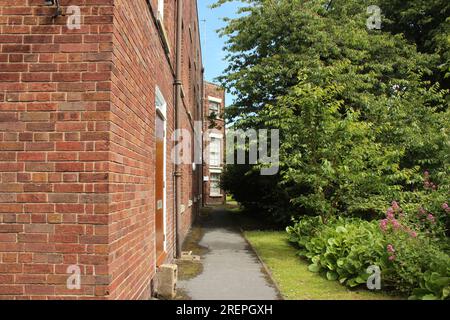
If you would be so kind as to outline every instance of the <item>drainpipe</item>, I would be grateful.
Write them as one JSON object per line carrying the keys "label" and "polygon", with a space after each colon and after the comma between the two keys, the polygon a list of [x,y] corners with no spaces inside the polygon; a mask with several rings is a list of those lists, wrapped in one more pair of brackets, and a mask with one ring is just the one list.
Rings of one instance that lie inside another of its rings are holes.
{"label": "drainpipe", "polygon": [[203,135],[204,125],[204,119],[205,97],[205,86],[204,79],[205,69],[206,68],[202,67],[201,74],[202,74],[201,85],[201,100],[200,117],[199,121],[201,121],[201,135],[202,133],[201,140],[201,156],[202,162],[200,166],[201,167],[199,171],[199,191],[201,195],[201,201],[199,201],[200,207],[200,211],[204,206],[204,198],[203,200],[204,192],[204,184],[203,180],[204,170],[204,163],[203,159],[204,147],[204,139]]}
{"label": "drainpipe", "polygon": [[[182,108],[181,91],[182,79],[181,81],[182,73],[181,66],[182,68],[182,11],[183,5],[182,0],[177,0],[176,15],[177,15],[176,36],[176,73],[174,87],[175,85],[175,130],[180,129],[180,111]],[[176,242],[176,258],[181,258],[181,230],[180,203],[181,177],[178,152],[175,152],[175,169],[174,173],[175,179],[175,190],[174,194],[175,202],[175,206]],[[176,141],[178,142],[179,137],[177,131]]]}

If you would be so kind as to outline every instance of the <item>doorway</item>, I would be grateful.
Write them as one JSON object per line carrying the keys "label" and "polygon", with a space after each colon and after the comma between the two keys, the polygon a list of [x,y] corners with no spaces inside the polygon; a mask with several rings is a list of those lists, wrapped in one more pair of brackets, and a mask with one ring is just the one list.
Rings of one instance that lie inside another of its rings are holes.
{"label": "doorway", "polygon": [[166,251],[166,134],[165,101],[157,88],[156,103],[155,132],[155,143],[156,147],[155,158],[155,227],[156,257],[156,265],[159,266],[164,263],[167,254]]}

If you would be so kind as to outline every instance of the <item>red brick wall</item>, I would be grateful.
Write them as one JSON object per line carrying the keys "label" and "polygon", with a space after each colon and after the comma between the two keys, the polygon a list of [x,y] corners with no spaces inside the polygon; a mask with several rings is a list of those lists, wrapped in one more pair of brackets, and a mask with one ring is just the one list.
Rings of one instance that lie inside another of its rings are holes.
{"label": "red brick wall", "polygon": [[182,61],[182,84],[184,96],[183,95],[182,107],[179,111],[181,115],[181,122],[180,127],[191,133],[190,142],[191,150],[183,150],[191,155],[191,162],[181,166],[182,177],[181,198],[181,204],[184,209],[181,214],[183,239],[187,233],[195,218],[195,214],[201,208],[201,201],[195,202],[196,195],[201,196],[201,192],[199,184],[201,177],[201,166],[193,170],[194,156],[193,150],[194,130],[195,121],[200,121],[201,112],[203,79],[201,54],[196,1],[185,1],[182,2],[184,7],[183,12]]}
{"label": "red brick wall", "polygon": [[[168,129],[167,200],[168,261],[172,260],[175,242],[173,195],[173,167],[171,163],[171,134],[174,128],[173,70],[175,49],[175,0],[166,0],[165,25],[171,49],[167,60],[154,20],[145,0],[60,0],[62,5],[80,5],[82,10],[81,30],[68,30],[65,26],[66,18],[61,17],[53,21],[49,18],[55,9],[44,7],[41,0],[0,0],[0,299],[17,298],[93,298],[128,299],[149,298],[150,282],[155,273],[154,244],[154,148],[155,86],[159,86],[167,102]],[[182,127],[192,131],[192,122],[188,114],[195,115],[195,105],[200,104],[200,95],[191,88],[201,87],[201,59],[197,59],[197,70],[191,68],[191,76],[183,78],[184,97],[181,113]],[[189,201],[198,191],[191,165],[184,165],[182,180],[182,203],[186,209],[182,216],[183,235],[187,233],[197,206],[189,207]],[[68,265],[79,265],[82,271],[82,288],[74,291],[66,289]],[[189,74],[187,61],[193,61],[199,45],[198,35],[194,34],[193,42],[184,41],[183,75]],[[195,1],[184,1],[185,26],[197,21]],[[156,0],[151,0],[151,6],[156,9]]]}
{"label": "red brick wall", "polygon": [[[50,17],[54,9],[42,6],[43,1],[31,0],[0,0],[0,178],[0,300],[19,296],[23,298],[76,297],[103,297],[107,292],[108,278],[108,211],[109,125],[112,36],[112,0],[60,1],[63,5],[69,3],[82,5],[82,26],[80,30],[67,30],[64,16],[52,21]],[[83,286],[81,290],[69,291],[66,287],[68,265],[81,266]]]}
{"label": "red brick wall", "polygon": [[[155,160],[154,155],[155,145],[154,141],[155,127],[155,87],[159,87],[167,103],[168,130],[168,147],[170,147],[170,137],[174,129],[173,110],[173,77],[170,64],[167,60],[151,13],[144,0],[136,0],[132,2],[124,0],[116,0],[115,13],[113,87],[113,104],[111,122],[111,149],[113,162],[111,166],[111,210],[110,238],[111,244],[110,258],[112,279],[111,292],[112,297],[123,299],[148,297],[150,281],[156,270],[153,232],[155,228],[154,221],[155,202],[154,189]],[[167,168],[167,200],[168,226],[173,226],[173,191],[173,171],[169,161]],[[173,227],[168,227],[169,257],[173,256],[173,248],[174,238]],[[168,148],[168,158],[172,149]]]}
{"label": "red brick wall", "polygon": [[[222,148],[223,158],[225,161],[225,150],[226,144],[225,125],[224,116],[223,116],[225,105],[225,92],[223,88],[219,86],[209,82],[205,82],[203,110],[205,118],[203,122],[204,126],[203,129],[205,133],[209,130],[213,129],[215,133],[219,133],[223,135],[223,143]],[[212,197],[210,194],[210,180],[206,181],[203,181],[203,203],[206,205],[217,205],[224,204],[226,200],[226,195],[224,191],[222,191],[222,197]],[[211,97],[222,100],[220,107],[221,111],[219,117],[213,123],[208,119],[209,111],[209,102],[208,97]],[[206,163],[203,169],[203,176],[210,178],[210,166]],[[211,128],[211,125],[214,125],[214,128]]]}
{"label": "red brick wall", "polygon": [[[173,147],[172,136],[174,132],[174,102],[175,33],[173,21],[176,17],[175,1],[165,1],[164,25],[169,44],[169,51],[167,55],[162,42],[161,34],[154,23],[157,1],[150,2],[152,10],[149,10],[145,0],[128,1],[116,0],[115,12],[113,88],[113,96],[111,126],[111,151],[113,159],[111,166],[111,191],[112,199],[110,213],[112,221],[110,225],[111,248],[110,255],[110,271],[112,275],[111,298],[148,298],[150,282],[156,270],[153,232],[155,227],[154,222],[154,173],[155,161],[154,156],[155,114],[155,89],[157,85],[167,102],[167,166],[166,170],[167,201],[167,261],[172,262],[175,252],[174,167],[171,156]],[[193,203],[196,192],[200,192],[190,163],[181,167],[181,205],[184,209],[181,215],[181,226],[183,239],[189,230],[197,208]],[[201,67],[191,68],[191,75],[183,78],[183,89],[185,94],[180,111],[181,120],[180,127],[193,134],[194,118],[189,118],[189,112],[193,117],[195,113],[195,105],[201,105],[201,94],[194,95],[192,87],[200,88],[202,84]],[[193,54],[199,48],[200,38],[194,34],[192,43],[185,27],[183,36],[183,75],[189,75],[189,60],[194,61]],[[183,18],[185,26],[197,21],[196,1],[184,1]],[[201,66],[201,58],[196,62]]]}

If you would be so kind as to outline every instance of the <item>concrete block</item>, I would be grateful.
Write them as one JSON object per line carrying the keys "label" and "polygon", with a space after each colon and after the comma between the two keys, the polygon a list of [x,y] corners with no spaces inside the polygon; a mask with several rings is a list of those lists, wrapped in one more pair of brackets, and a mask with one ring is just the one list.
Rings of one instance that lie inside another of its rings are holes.
{"label": "concrete block", "polygon": [[192,252],[193,251],[184,251],[186,252],[182,252],[180,259],[182,261],[200,261],[201,259],[201,257],[197,255],[193,255]]}
{"label": "concrete block", "polygon": [[171,264],[165,264],[167,265],[162,265],[158,268],[156,276],[156,290],[158,298],[167,299],[174,299],[176,295],[176,287],[178,274],[177,265]]}

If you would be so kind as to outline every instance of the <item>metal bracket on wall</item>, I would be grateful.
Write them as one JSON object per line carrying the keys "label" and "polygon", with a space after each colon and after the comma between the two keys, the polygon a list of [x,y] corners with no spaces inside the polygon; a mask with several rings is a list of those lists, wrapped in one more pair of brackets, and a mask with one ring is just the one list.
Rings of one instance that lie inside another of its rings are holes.
{"label": "metal bracket on wall", "polygon": [[45,0],[45,5],[50,6],[55,6],[56,4],[56,10],[53,16],[52,15],[52,19],[55,19],[60,16],[64,16],[64,15],[60,6],[59,0]]}

